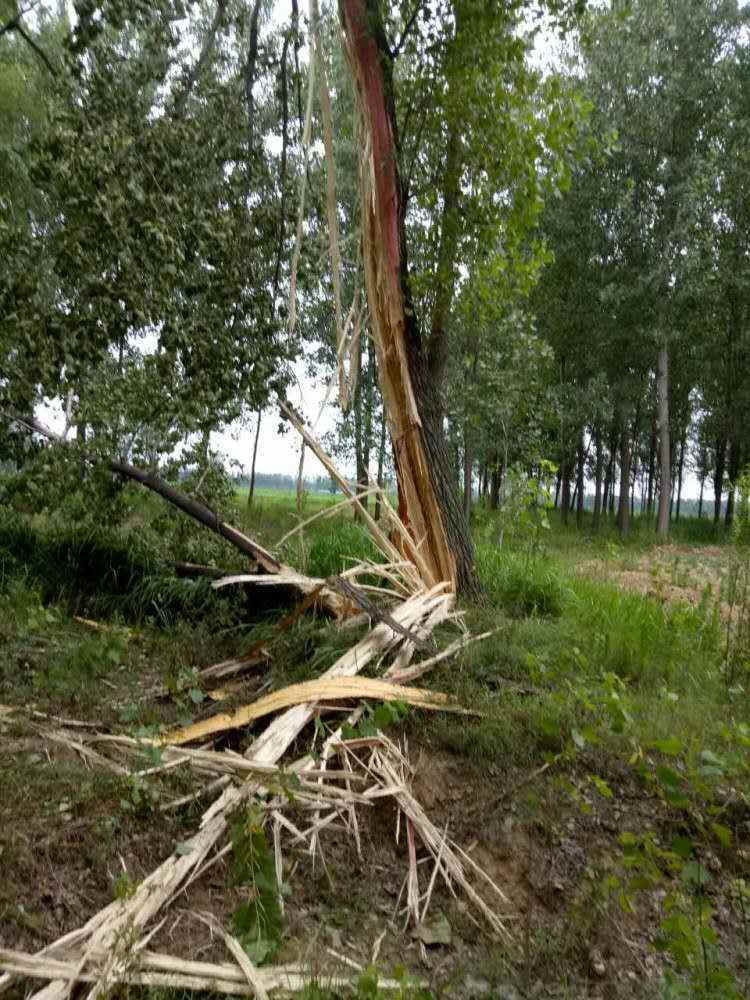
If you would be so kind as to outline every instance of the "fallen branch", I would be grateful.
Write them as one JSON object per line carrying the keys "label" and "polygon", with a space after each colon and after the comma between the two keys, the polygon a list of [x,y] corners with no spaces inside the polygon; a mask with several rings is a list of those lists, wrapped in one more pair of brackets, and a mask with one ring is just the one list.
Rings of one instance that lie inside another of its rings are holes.
{"label": "fallen branch", "polygon": [[[118,978],[119,982],[134,985],[211,992],[242,996],[257,996],[256,990],[249,982],[239,965],[226,963],[209,963],[183,959],[164,954],[143,951],[138,955],[136,968],[126,969]],[[56,959],[0,948],[0,969],[13,974],[32,978],[68,980],[75,975],[76,980],[91,983],[98,982],[98,970],[94,968],[84,969],[76,974],[77,959]],[[270,966],[254,969],[258,983],[267,992],[279,989],[297,992],[320,977],[299,966]],[[346,977],[326,975],[325,982],[332,988],[350,988],[356,986],[356,981]],[[395,981],[378,979],[378,987],[385,989],[401,989],[400,984]]]}

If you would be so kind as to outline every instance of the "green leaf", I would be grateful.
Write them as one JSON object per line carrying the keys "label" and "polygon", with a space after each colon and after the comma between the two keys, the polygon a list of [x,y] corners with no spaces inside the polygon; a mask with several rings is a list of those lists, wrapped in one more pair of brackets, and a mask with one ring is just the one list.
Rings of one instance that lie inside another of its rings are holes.
{"label": "green leaf", "polygon": [[664,765],[660,765],[655,768],[655,775],[660,783],[667,788],[678,788],[682,786],[683,780],[680,775],[670,768]]}
{"label": "green leaf", "polygon": [[679,857],[686,860],[692,855],[694,847],[693,843],[688,837],[676,837],[672,843],[672,851]]}
{"label": "green leaf", "polygon": [[712,831],[723,847],[728,847],[732,844],[733,835],[732,830],[727,827],[717,823],[711,823],[711,827]]}
{"label": "green leaf", "polygon": [[687,863],[683,868],[680,876],[683,883],[699,886],[703,886],[707,884],[710,878],[709,874],[705,866],[698,862],[693,861]]}
{"label": "green leaf", "polygon": [[684,745],[682,741],[675,737],[671,737],[663,740],[658,740],[650,744],[652,748],[666,755],[675,757],[684,751]]}
{"label": "green leaf", "polygon": [[605,780],[595,775],[590,775],[590,779],[595,786],[600,795],[601,795],[605,798],[609,799],[613,798],[613,792]]}

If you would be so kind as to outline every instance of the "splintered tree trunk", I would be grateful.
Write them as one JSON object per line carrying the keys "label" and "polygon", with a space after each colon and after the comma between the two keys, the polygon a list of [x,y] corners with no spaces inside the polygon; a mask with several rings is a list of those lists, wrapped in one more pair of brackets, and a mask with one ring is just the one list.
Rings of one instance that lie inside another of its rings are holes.
{"label": "splintered tree trunk", "polygon": [[668,384],[668,353],[666,343],[658,351],[657,368],[657,393],[660,475],[660,485],[658,515],[656,532],[659,537],[666,538],[669,532],[670,500],[671,490],[671,461],[669,423]]}
{"label": "splintered tree trunk", "polygon": [[405,205],[398,167],[399,148],[393,89],[392,59],[377,0],[342,0],[339,9],[345,46],[358,97],[362,128],[360,175],[363,255],[369,307],[377,356],[380,385],[392,440],[399,492],[399,510],[419,549],[407,544],[405,554],[421,566],[427,586],[447,579],[457,591],[477,593],[473,548],[467,524],[462,512],[442,431],[441,406],[429,369],[409,290],[404,219]]}

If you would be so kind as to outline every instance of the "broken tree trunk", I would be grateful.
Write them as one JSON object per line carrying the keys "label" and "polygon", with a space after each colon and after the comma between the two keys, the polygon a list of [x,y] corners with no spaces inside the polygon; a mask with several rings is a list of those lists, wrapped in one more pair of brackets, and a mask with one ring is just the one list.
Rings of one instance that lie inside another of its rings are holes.
{"label": "broken tree trunk", "polygon": [[369,308],[378,361],[379,379],[393,445],[399,490],[399,512],[424,556],[428,574],[425,585],[448,580],[454,589],[472,593],[478,590],[473,563],[473,547],[454,484],[441,425],[441,410],[419,333],[409,289],[404,220],[404,197],[398,169],[398,141],[393,94],[392,59],[376,0],[343,0],[339,7],[345,46],[358,96],[363,137],[360,170],[363,229],[363,251]]}

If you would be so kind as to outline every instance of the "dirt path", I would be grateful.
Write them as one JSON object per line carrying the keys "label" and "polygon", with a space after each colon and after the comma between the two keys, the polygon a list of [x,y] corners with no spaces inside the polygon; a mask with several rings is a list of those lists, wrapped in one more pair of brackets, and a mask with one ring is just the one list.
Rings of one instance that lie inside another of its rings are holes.
{"label": "dirt path", "polygon": [[728,546],[691,546],[670,544],[653,548],[636,556],[630,553],[620,556],[599,558],[579,564],[578,572],[600,580],[604,578],[627,590],[639,593],[665,603],[686,603],[694,607],[704,604],[709,611],[719,600],[721,618],[726,619],[730,612],[727,596],[728,585],[732,572],[735,550]]}

